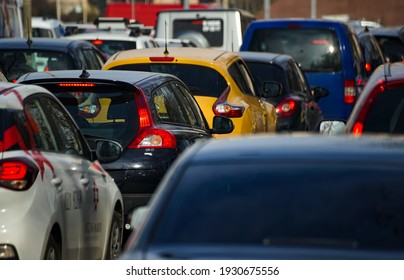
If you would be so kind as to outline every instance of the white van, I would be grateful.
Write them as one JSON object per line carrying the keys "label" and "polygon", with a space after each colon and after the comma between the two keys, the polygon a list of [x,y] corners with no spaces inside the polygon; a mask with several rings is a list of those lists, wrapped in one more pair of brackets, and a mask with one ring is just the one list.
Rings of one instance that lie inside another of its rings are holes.
{"label": "white van", "polygon": [[254,16],[248,12],[240,9],[186,9],[178,10],[163,10],[159,12],[158,11],[155,38],[167,38],[188,39],[198,47],[207,47],[232,51],[238,51],[241,45],[243,36],[247,26],[251,21],[256,20]]}
{"label": "white van", "polygon": [[64,36],[65,34],[65,30],[62,22],[56,19],[44,17],[32,17],[31,22],[32,32],[32,36],[35,37],[56,38],[60,38]]}

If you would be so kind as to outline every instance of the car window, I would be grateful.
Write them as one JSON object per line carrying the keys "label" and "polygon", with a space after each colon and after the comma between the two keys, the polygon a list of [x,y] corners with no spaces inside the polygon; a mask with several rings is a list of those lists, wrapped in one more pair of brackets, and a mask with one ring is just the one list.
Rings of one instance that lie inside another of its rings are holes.
{"label": "car window", "polygon": [[230,65],[228,71],[237,85],[243,93],[249,95],[256,96],[255,89],[255,87],[248,70],[247,69],[246,65],[245,65],[239,60]]}
{"label": "car window", "polygon": [[204,119],[202,116],[201,111],[197,108],[199,108],[197,103],[192,97],[191,92],[182,85],[176,82],[172,83],[174,90],[177,94],[177,97],[181,100],[180,102],[186,114],[189,119],[190,124],[194,127],[199,127],[204,129],[208,129],[205,125]]}
{"label": "car window", "polygon": [[26,113],[27,119],[34,136],[35,146],[38,149],[42,151],[47,151],[58,152],[59,150],[56,136],[53,131],[45,112],[48,109],[43,107],[37,98],[31,98],[27,100],[24,106]]}
{"label": "car window", "polygon": [[181,79],[189,88],[194,96],[206,96],[218,98],[227,87],[227,83],[224,77],[214,69],[208,67],[188,64],[169,64],[159,63],[157,64],[133,64],[121,65],[111,68],[111,70],[129,70],[153,72],[166,73],[171,74]]}
{"label": "car window", "polygon": [[114,85],[104,85],[90,89],[87,87],[74,86],[69,86],[50,88],[57,98],[59,99],[75,120],[83,134],[90,136],[95,136],[112,139],[119,142],[125,147],[130,143],[133,137],[137,132],[139,126],[138,121],[138,114],[133,91],[127,90]]}
{"label": "car window", "polygon": [[363,53],[362,52],[358,39],[354,33],[349,33],[348,39],[349,39],[355,65],[354,66],[357,72],[357,75],[363,76],[365,75],[365,71],[364,66],[365,66]]}
{"label": "car window", "polygon": [[136,41],[132,41],[114,40],[91,40],[93,41],[89,41],[96,46],[99,50],[109,55],[112,55],[120,51],[132,49],[136,49],[137,48]]}
{"label": "car window", "polygon": [[82,50],[85,63],[87,68],[85,69],[92,69],[96,70],[101,69],[103,65],[100,61],[93,49],[89,48],[83,48]]}
{"label": "car window", "polygon": [[404,57],[404,45],[398,37],[391,36],[375,35],[377,39],[379,45],[386,59],[390,61],[390,62],[403,61]]}
{"label": "car window", "polygon": [[38,72],[52,70],[61,70],[63,69],[68,70],[75,69],[75,65],[73,59],[67,54],[63,52],[47,51],[16,50],[0,50],[0,68],[2,68],[5,75],[9,81],[14,81],[24,74],[31,72]]}
{"label": "car window", "polygon": [[70,117],[65,111],[58,103],[53,100],[49,98],[42,98],[41,102],[45,111],[47,112],[48,116],[51,121],[57,120],[54,124],[54,128],[57,132],[57,136],[59,149],[59,152],[79,155],[83,155],[83,149],[81,145],[79,134],[78,130],[72,121]]}
{"label": "car window", "polygon": [[299,94],[307,95],[308,93],[308,89],[306,85],[306,80],[304,74],[297,64],[293,62],[290,62],[291,76],[293,77],[294,83],[295,91],[301,93]]}
{"label": "car window", "polygon": [[190,119],[188,118],[186,113],[183,108],[180,104],[171,87],[167,84],[160,87],[153,92],[153,105],[157,113],[159,119],[163,122],[180,124],[191,125]]}
{"label": "car window", "polygon": [[259,29],[254,32],[249,49],[251,51],[263,52],[284,53],[288,54],[295,58],[304,71],[313,72],[332,72],[341,70],[341,54],[339,41],[336,32],[330,29],[314,28],[268,28],[264,29]]}
{"label": "car window", "polygon": [[[247,66],[248,66],[256,84],[257,89],[262,92],[263,82],[266,81],[275,81],[281,83],[282,85],[287,85],[286,77],[285,73],[281,67],[275,64],[255,62],[256,61],[246,61]],[[285,86],[282,89],[282,94],[286,93],[285,92]]]}
{"label": "car window", "polygon": [[363,132],[374,132],[397,133],[404,134],[404,88],[397,88],[395,89],[388,89],[381,93],[377,95],[373,105],[370,107],[369,112],[364,122],[363,127]]}
{"label": "car window", "polygon": [[194,18],[192,19],[175,19],[173,22],[173,38],[179,38],[185,34],[198,34],[208,41],[210,47],[219,47],[223,45],[223,34],[225,31],[223,25],[223,20],[219,18],[208,18],[210,19],[202,18]]}
{"label": "car window", "polygon": [[[404,205],[400,199],[404,195],[402,166],[393,167],[389,166],[388,170],[380,166],[349,163],[341,167],[325,162],[306,164],[303,169],[301,163],[292,163],[278,162],[274,163],[258,162],[237,162],[203,164],[203,162],[188,166],[180,171],[181,175],[176,182],[174,190],[169,195],[169,202],[164,205],[148,245],[192,244],[196,245],[213,244],[217,242],[224,244],[253,244],[259,246],[283,245],[288,244],[313,245],[313,240],[322,240],[328,245],[368,248],[404,248],[404,235],[397,235],[397,230],[403,223]],[[363,181],[358,185],[358,176]]]}

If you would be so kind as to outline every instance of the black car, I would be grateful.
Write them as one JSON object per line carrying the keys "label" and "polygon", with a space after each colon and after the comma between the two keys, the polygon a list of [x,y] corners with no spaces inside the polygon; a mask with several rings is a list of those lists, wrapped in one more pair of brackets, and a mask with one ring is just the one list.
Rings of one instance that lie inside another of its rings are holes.
{"label": "black car", "polygon": [[22,75],[29,72],[38,72],[56,70],[83,69],[101,69],[106,60],[102,53],[93,45],[87,41],[47,38],[34,38],[29,40],[21,38],[2,38],[0,41],[0,68],[3,72],[9,81],[15,82]]}
{"label": "black car", "polygon": [[382,51],[385,57],[386,61],[393,62],[404,61],[404,26],[394,27],[372,28],[370,31],[375,36]]}
{"label": "black car", "polygon": [[292,56],[284,54],[269,53],[242,51],[238,54],[243,58],[252,74],[255,85],[263,98],[270,103],[275,106],[278,119],[277,126],[277,131],[318,131],[320,122],[324,119],[317,101],[328,94],[327,90],[322,88],[315,88],[311,89],[303,72],[296,61]]}
{"label": "black car", "polygon": [[255,135],[205,142],[196,144],[182,154],[166,174],[143,214],[143,221],[129,238],[121,259],[186,259],[245,260],[251,259],[274,260],[375,260],[404,259],[404,206],[402,202],[404,198],[404,147],[402,139],[389,137],[326,136],[317,134],[299,134]]}
{"label": "black car", "polygon": [[385,63],[384,55],[378,43],[376,37],[368,30],[370,29],[366,27],[357,33],[359,41],[362,51],[364,57],[365,67],[367,77],[370,77],[374,70],[380,65]]}
{"label": "black car", "polygon": [[137,207],[146,204],[153,193],[157,185],[168,168],[181,152],[196,142],[212,138],[212,134],[230,133],[234,128],[231,120],[225,117],[214,117],[212,129],[210,128],[199,107],[186,85],[173,75],[159,73],[116,70],[106,71],[102,70],[84,71],[69,70],[71,71],[55,71],[31,73],[23,76],[16,82],[20,83],[40,85],[54,93],[75,118],[83,133],[89,139],[104,138],[116,140],[123,146],[123,153],[120,159],[102,165],[114,179],[123,194],[126,218]]}

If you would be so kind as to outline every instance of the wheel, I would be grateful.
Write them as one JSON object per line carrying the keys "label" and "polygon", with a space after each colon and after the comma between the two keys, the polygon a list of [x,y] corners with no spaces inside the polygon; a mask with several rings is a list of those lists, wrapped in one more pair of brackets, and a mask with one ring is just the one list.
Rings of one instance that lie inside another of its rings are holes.
{"label": "wheel", "polygon": [[122,219],[120,212],[114,211],[110,230],[108,246],[107,250],[106,259],[112,260],[117,259],[118,259],[120,254],[121,254],[122,248],[122,236],[123,232]]}
{"label": "wheel", "polygon": [[61,248],[60,244],[57,243],[55,239],[52,235],[50,235],[46,248],[44,256],[45,261],[46,260],[61,260]]}

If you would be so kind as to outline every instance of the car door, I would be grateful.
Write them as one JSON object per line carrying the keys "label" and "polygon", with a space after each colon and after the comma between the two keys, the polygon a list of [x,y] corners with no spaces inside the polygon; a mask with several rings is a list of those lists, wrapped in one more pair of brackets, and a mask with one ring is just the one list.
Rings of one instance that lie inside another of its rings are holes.
{"label": "car door", "polygon": [[66,258],[73,259],[100,259],[102,256],[103,240],[104,242],[102,228],[107,228],[108,220],[102,220],[102,217],[110,217],[104,213],[105,208],[100,207],[101,203],[101,198],[107,196],[106,191],[104,186],[106,182],[104,173],[97,169],[92,162],[89,149],[78,128],[69,114],[56,100],[46,98],[41,101],[57,140],[59,153],[56,155],[60,166],[60,171],[65,174],[63,182],[64,192],[63,196],[65,225],[64,232],[64,246],[68,249]]}

